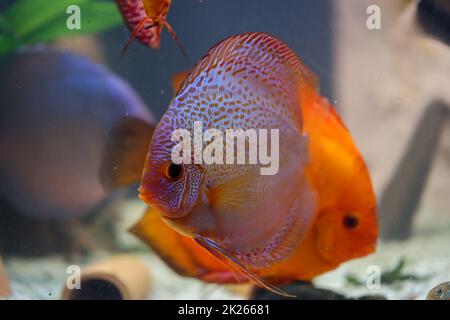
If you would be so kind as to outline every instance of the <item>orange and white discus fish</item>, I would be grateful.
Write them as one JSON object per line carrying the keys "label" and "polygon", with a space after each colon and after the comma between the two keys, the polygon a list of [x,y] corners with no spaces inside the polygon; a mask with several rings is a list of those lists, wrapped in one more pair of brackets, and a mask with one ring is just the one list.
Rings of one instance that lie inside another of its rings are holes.
{"label": "orange and white discus fish", "polygon": [[[266,33],[248,33],[227,38],[213,47],[186,77],[163,117],[154,131],[141,179],[140,198],[150,205],[150,209],[132,231],[155,250],[171,267],[181,274],[212,282],[233,283],[249,280],[278,293],[285,294],[273,285],[298,280],[308,280],[319,274],[335,268],[344,261],[368,254],[374,250],[377,236],[376,203],[367,169],[347,130],[337,114],[327,101],[318,94],[315,76],[284,43]],[[260,175],[260,165],[194,164],[174,164],[171,159],[171,153],[176,143],[171,140],[172,131],[181,128],[191,129],[196,121],[201,121],[204,128],[228,129],[249,128],[279,129],[279,172],[272,176]],[[175,77],[174,83],[181,82]]]}

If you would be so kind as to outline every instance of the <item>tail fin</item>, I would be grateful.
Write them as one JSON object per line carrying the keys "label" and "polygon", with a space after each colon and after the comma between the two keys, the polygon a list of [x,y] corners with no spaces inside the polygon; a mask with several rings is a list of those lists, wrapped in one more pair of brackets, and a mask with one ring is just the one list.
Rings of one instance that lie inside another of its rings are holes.
{"label": "tail fin", "polygon": [[[132,41],[145,25],[147,22],[151,22],[151,20],[147,17],[142,18],[140,21],[136,26],[132,32],[127,42],[122,49],[121,54],[120,56],[123,57],[128,47],[131,43]],[[156,24],[156,23],[154,23],[145,27],[150,28],[157,25]]]}
{"label": "tail fin", "polygon": [[[147,17],[144,17],[136,26],[132,32],[127,42],[122,49],[120,57],[121,56],[122,58],[127,49],[133,40],[142,29],[144,28],[148,29],[154,27],[158,25],[158,22],[155,22],[151,19]],[[180,40],[173,29],[168,22],[164,20],[163,24],[166,28],[171,36],[176,42],[182,53],[186,59],[188,55],[182,44]],[[148,22],[152,23],[150,25],[146,25],[146,23],[150,23]]]}

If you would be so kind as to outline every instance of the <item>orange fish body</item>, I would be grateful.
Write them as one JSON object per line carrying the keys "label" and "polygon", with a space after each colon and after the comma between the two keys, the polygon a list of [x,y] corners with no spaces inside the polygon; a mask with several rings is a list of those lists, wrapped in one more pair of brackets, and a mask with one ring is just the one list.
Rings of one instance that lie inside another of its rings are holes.
{"label": "orange fish body", "polygon": [[[221,244],[221,237],[214,238],[214,232],[205,232],[207,238],[196,236],[197,225],[207,224],[220,229],[221,225],[214,226],[214,220],[207,222],[210,216],[201,214],[208,205],[195,204],[183,212],[168,208],[167,203],[174,195],[160,194],[168,188],[159,184],[167,167],[158,163],[154,158],[167,152],[160,142],[170,140],[170,132],[161,130],[174,120],[163,117],[155,131],[141,182],[141,198],[150,204],[150,208],[140,222],[131,231],[148,244],[178,273],[211,282],[230,283],[254,280],[261,285],[281,283],[298,280],[308,280],[320,274],[335,268],[344,261],[368,254],[374,250],[377,236],[375,198],[367,169],[347,130],[332,107],[317,93],[315,77],[282,42],[266,34],[250,33],[228,38],[217,45],[210,52],[194,69],[183,84],[174,100],[195,104],[195,90],[192,86],[201,86],[202,82],[210,83],[207,78],[211,72],[217,76],[223,73],[232,75],[230,83],[249,87],[252,96],[271,91],[276,82],[282,94],[275,100],[283,105],[283,101],[297,107],[287,112],[301,135],[308,136],[307,152],[293,148],[292,153],[303,152],[309,159],[302,165],[300,156],[297,169],[284,176],[285,186],[275,188],[258,199],[270,199],[259,210],[270,208],[269,212],[247,217],[245,211],[233,210],[220,218],[228,224],[234,221],[243,228],[230,227],[233,232],[240,230],[257,234],[266,213],[276,222],[278,211],[271,204],[276,204],[282,212],[284,203],[296,203],[292,197],[301,197],[301,202],[297,207],[302,232],[289,238],[296,240],[280,243],[281,248],[290,246],[289,250],[275,251],[275,255],[263,257],[267,263],[253,263],[245,258],[247,253],[235,257],[235,253],[245,249],[236,244],[227,246],[226,241]],[[220,184],[208,192],[209,205],[216,206],[215,199],[221,199],[221,204],[236,196]],[[209,104],[213,111],[217,105],[206,98],[194,109],[201,113],[204,109],[201,104]],[[217,87],[216,96],[228,91]],[[193,213],[197,213],[197,218],[184,219]],[[224,256],[228,257],[232,264],[223,261]],[[300,190],[301,194],[294,192],[289,194],[289,190]],[[190,222],[195,228],[186,229]],[[226,67],[230,61],[236,66]],[[312,206],[307,205],[308,201],[314,202]],[[246,240],[246,234],[239,235]],[[195,185],[189,187],[191,193]],[[271,233],[261,233],[265,237]],[[213,241],[208,241],[208,237],[213,237]],[[252,121],[251,117],[243,123]]]}
{"label": "orange fish body", "polygon": [[302,111],[304,118],[304,129],[310,139],[310,162],[308,166],[308,176],[318,194],[317,216],[311,229],[292,255],[286,260],[263,271],[259,274],[275,283],[282,283],[297,280],[310,280],[323,273],[334,269],[342,263],[353,258],[361,257],[374,252],[378,234],[376,211],[376,200],[367,168],[348,131],[333,107],[323,98],[319,95],[316,88],[309,86],[304,86],[301,90]]}
{"label": "orange fish body", "polygon": [[311,88],[311,96],[307,93],[308,89],[304,90],[303,112],[305,121],[305,130],[311,138],[310,150],[311,154],[311,159],[309,167],[309,175],[312,182],[319,195],[318,217],[315,223],[317,230],[316,240],[318,252],[326,260],[337,265],[349,259],[366,255],[374,251],[378,235],[378,231],[376,207],[376,199],[367,167],[350,134],[334,108],[323,98],[318,95],[316,90]]}

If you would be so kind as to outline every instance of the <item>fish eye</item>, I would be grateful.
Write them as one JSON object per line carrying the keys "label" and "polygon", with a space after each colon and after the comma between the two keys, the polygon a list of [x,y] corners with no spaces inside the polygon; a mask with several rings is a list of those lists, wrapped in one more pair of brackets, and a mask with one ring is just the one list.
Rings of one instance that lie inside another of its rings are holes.
{"label": "fish eye", "polygon": [[343,224],[346,228],[350,229],[354,229],[359,225],[359,221],[358,217],[357,217],[353,214],[348,214],[344,216],[343,220]]}
{"label": "fish eye", "polygon": [[182,176],[183,172],[183,168],[181,164],[176,164],[172,162],[170,162],[167,167],[166,170],[166,177],[172,180],[177,180]]}

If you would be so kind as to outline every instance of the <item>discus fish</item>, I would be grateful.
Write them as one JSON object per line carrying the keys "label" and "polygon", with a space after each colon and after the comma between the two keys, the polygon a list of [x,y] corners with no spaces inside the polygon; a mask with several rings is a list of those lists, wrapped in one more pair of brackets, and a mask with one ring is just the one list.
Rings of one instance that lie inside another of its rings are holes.
{"label": "discus fish", "polygon": [[[320,97],[315,87],[304,85],[301,89],[301,106],[304,122],[304,130],[309,136],[310,159],[307,169],[311,181],[318,194],[317,216],[312,227],[291,257],[284,262],[260,272],[275,283],[282,283],[295,280],[310,280],[316,276],[335,268],[340,264],[350,259],[364,256],[371,253],[375,250],[378,233],[376,210],[376,201],[369,173],[362,157],[354,144],[350,134],[335,110],[326,99]],[[138,233],[148,235],[153,233],[163,238],[162,234],[170,231],[159,222],[154,221],[150,223],[143,222]],[[212,269],[204,278],[213,281],[225,282],[232,281],[231,273],[224,270],[219,272]],[[172,77],[172,85],[175,93],[189,72],[181,72]],[[195,269],[187,261],[180,265],[173,266],[173,261],[181,261],[182,259],[173,258],[171,263],[175,270]],[[161,250],[163,255],[174,251],[167,248]],[[157,232],[146,229],[161,228]],[[171,233],[172,238],[183,238]],[[153,243],[157,238],[146,241]],[[148,219],[152,218],[150,213]]]}
{"label": "discus fish", "polygon": [[[43,47],[38,50],[25,50],[19,54],[14,55],[0,65],[0,143],[0,198],[4,199],[18,211],[38,219],[73,219],[90,214],[109,200],[109,193],[102,187],[97,173],[102,162],[102,153],[107,137],[106,133],[117,124],[128,117],[139,118],[146,123],[151,123],[154,118],[142,100],[126,82],[105,68],[81,56],[68,52],[56,51],[48,47]],[[145,161],[145,155],[139,159]]]}
{"label": "discus fish", "polygon": [[179,40],[175,32],[166,19],[172,0],[115,0],[127,26],[132,32],[127,42],[122,50],[122,54],[124,53],[131,42],[135,37],[139,39],[141,43],[152,48],[159,48],[162,30],[165,27],[178,44],[184,55],[187,55]]}
{"label": "discus fish", "polygon": [[[214,282],[233,283],[251,280],[264,287],[280,293],[273,285],[296,280],[308,280],[321,273],[333,269],[343,261],[370,253],[374,250],[377,233],[375,199],[367,169],[347,130],[332,107],[317,92],[316,78],[285,44],[266,33],[249,33],[228,38],[211,49],[186,78],[154,133],[141,181],[140,196],[151,208],[131,231],[147,243],[178,273]],[[202,120],[210,126],[223,128],[260,126],[280,128],[280,172],[268,179],[247,168],[219,166],[191,165],[174,166],[170,161],[170,152],[174,144],[170,141],[171,131],[180,126],[190,126],[194,120]],[[179,77],[174,77],[172,82],[179,83]]]}

